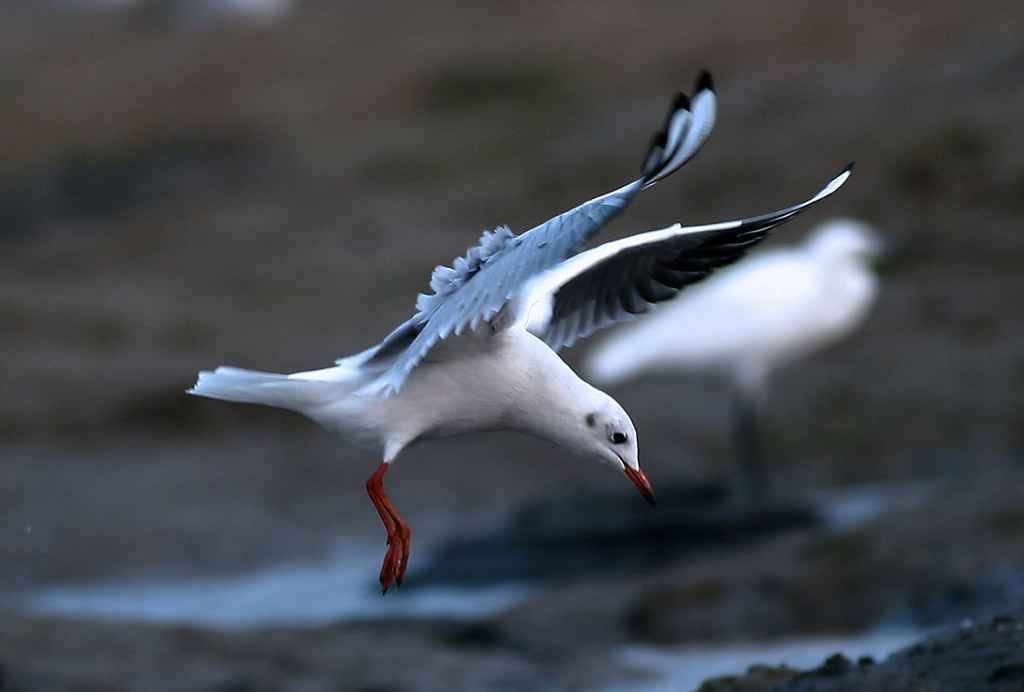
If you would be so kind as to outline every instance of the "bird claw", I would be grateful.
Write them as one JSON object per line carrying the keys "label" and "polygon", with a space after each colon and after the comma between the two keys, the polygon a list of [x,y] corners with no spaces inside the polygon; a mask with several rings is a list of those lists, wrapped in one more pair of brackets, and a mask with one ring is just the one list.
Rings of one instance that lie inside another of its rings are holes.
{"label": "bird claw", "polygon": [[389,548],[383,562],[379,578],[381,585],[382,596],[386,593],[393,582],[400,589],[408,564],[409,552],[410,532],[407,526],[401,525],[395,527],[394,533],[389,532],[387,543]]}
{"label": "bird claw", "polygon": [[387,468],[387,462],[382,462],[375,473],[371,476],[366,485],[367,491],[384,524],[387,531],[386,543],[388,547],[379,576],[383,596],[394,582],[400,588],[408,563],[410,538],[411,534],[410,529],[395,509],[383,488],[382,478]]}

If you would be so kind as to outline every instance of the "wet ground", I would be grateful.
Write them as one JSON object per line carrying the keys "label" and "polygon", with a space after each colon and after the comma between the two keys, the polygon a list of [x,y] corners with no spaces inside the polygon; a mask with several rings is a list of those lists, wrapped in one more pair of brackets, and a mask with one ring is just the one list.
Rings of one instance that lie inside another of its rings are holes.
{"label": "wet ground", "polygon": [[[696,648],[797,646],[897,633],[871,651],[875,662],[795,658],[804,675],[772,667],[709,689],[1019,689],[1024,517],[1024,223],[1024,51],[1018,37],[1024,12],[1013,2],[854,6],[652,3],[628,9],[613,3],[454,4],[341,4],[309,0],[282,24],[257,28],[195,27],[171,17],[160,5],[87,15],[39,3],[7,2],[0,11],[0,242],[0,602],[0,689],[204,690],[673,689],[672,666]],[[382,600],[373,590],[384,534],[362,486],[377,461],[290,413],[186,398],[196,370],[223,363],[280,371],[315,368],[371,344],[407,315],[435,265],[459,254],[486,228],[507,222],[517,232],[632,177],[670,96],[706,67],[715,74],[721,115],[710,143],[688,167],[641,198],[606,236],[758,213],[802,199],[852,158],[858,166],[845,190],[767,241],[787,243],[830,215],[855,215],[901,236],[918,256],[885,272],[882,297],[866,327],[847,343],[778,375],[763,429],[776,502],[761,516],[730,500],[725,388],[712,378],[647,379],[613,391],[638,424],[643,465],[663,501],[651,511],[623,478],[536,441],[503,432],[409,449],[388,477],[389,491],[415,531],[409,580]],[[937,631],[936,636],[883,662],[890,648]]]}

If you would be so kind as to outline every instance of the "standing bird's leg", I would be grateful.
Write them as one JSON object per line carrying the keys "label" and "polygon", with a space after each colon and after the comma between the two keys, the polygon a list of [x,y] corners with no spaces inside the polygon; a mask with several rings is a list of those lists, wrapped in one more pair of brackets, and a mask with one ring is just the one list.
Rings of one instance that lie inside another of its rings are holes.
{"label": "standing bird's leg", "polygon": [[382,587],[382,594],[385,594],[393,581],[400,587],[408,562],[411,531],[397,511],[383,488],[383,476],[388,467],[388,462],[382,462],[373,475],[367,480],[366,487],[370,498],[378,512],[387,531],[387,543],[389,547],[382,565],[379,579]]}
{"label": "standing bird's leg", "polygon": [[754,505],[762,505],[767,502],[769,495],[768,483],[757,433],[757,423],[763,397],[763,386],[742,383],[733,390],[733,417],[735,449],[740,468],[742,493],[745,499]]}

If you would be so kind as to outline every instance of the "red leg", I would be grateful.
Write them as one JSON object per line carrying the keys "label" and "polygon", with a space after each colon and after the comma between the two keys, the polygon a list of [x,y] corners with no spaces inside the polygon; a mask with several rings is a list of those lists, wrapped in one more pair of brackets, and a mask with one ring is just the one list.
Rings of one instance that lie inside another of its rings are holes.
{"label": "red leg", "polygon": [[410,538],[411,534],[409,527],[398,513],[384,489],[382,479],[388,466],[387,462],[382,462],[374,474],[368,479],[366,486],[368,494],[378,512],[387,531],[387,543],[389,547],[381,568],[380,579],[383,595],[387,591],[393,580],[399,588],[408,564]]}

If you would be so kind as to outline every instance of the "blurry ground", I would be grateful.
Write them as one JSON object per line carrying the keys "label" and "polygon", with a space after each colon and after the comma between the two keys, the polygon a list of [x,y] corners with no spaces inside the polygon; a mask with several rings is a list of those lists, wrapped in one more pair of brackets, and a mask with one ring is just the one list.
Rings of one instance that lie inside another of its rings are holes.
{"label": "blurry ground", "polygon": [[[0,3],[0,590],[7,596],[58,583],[226,573],[325,554],[343,536],[384,536],[362,486],[377,461],[290,413],[195,400],[181,394],[199,369],[223,363],[280,371],[314,368],[373,343],[410,312],[434,265],[460,254],[485,229],[507,222],[517,232],[632,178],[670,96],[706,66],[715,76],[721,109],[715,135],[692,165],[639,199],[603,238],[683,222],[720,220],[773,209],[805,197],[849,160],[858,161],[854,177],[838,196],[775,234],[774,243],[797,238],[815,222],[839,213],[860,217],[909,239],[922,256],[886,275],[882,298],[868,325],[850,343],[778,376],[766,431],[774,481],[785,497],[856,485],[932,489],[840,533],[808,529],[639,573],[557,582],[523,605],[480,623],[404,622],[400,593],[391,619],[307,630],[229,634],[0,616],[0,689],[323,689],[327,683],[361,689],[581,689],[619,684],[639,676],[606,653],[623,644],[726,641],[858,631],[888,623],[927,627],[1010,606],[1023,584],[1024,390],[1024,53],[1019,2],[881,3],[572,3],[341,3],[307,0],[283,23],[255,28],[189,24],[162,4],[91,14],[27,0]],[[410,449],[389,477],[389,490],[423,546],[500,523],[529,501],[585,492],[635,494],[622,479],[539,442],[499,433]],[[656,488],[731,472],[724,442],[725,394],[715,381],[642,381],[614,392],[638,425],[645,468]]]}

